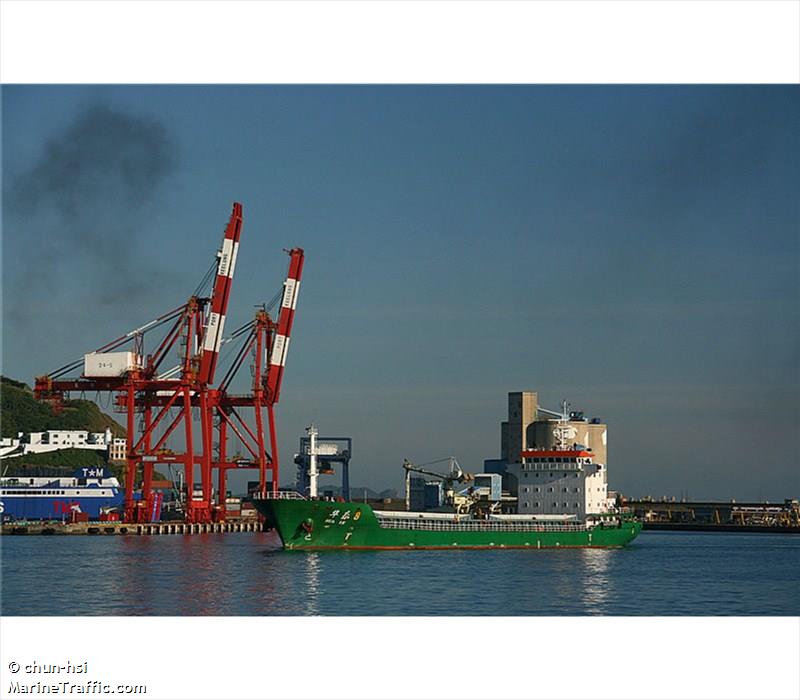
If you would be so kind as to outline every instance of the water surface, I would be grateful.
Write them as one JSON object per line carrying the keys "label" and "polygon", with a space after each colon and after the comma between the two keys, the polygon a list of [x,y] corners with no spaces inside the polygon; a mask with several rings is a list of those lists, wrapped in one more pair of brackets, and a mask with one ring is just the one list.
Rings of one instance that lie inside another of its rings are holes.
{"label": "water surface", "polygon": [[249,533],[143,537],[73,536],[5,536],[0,541],[1,574],[0,611],[7,615],[598,615],[800,615],[800,535],[718,533],[643,532],[631,546],[616,550],[529,550],[328,552],[310,553],[281,551],[272,533]]}

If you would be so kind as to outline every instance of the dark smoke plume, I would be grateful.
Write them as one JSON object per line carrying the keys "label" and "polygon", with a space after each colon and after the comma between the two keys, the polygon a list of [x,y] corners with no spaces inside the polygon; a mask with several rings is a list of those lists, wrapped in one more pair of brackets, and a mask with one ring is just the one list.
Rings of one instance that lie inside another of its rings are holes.
{"label": "dark smoke plume", "polygon": [[71,264],[74,270],[86,271],[85,283],[89,292],[92,286],[102,286],[102,293],[94,297],[103,303],[111,304],[145,291],[151,286],[152,261],[142,265],[143,242],[147,220],[162,188],[176,166],[176,147],[166,127],[154,119],[130,114],[106,105],[93,105],[80,112],[72,123],[46,143],[39,159],[12,184],[9,203],[17,219],[6,231],[6,236],[24,236],[36,262],[25,264],[25,281],[52,286],[59,273],[58,265]]}

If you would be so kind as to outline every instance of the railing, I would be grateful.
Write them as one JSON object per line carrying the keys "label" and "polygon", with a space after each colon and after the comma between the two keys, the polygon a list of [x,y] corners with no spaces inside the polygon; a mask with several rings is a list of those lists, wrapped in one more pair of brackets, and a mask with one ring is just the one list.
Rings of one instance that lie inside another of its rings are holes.
{"label": "railing", "polygon": [[264,499],[295,500],[307,500],[305,496],[294,490],[287,490],[269,491],[269,490],[264,493],[258,495],[259,498]]}
{"label": "railing", "polygon": [[486,520],[464,521],[449,521],[414,518],[385,518],[377,516],[379,524],[382,528],[434,531],[473,532],[576,532],[591,529],[582,524],[550,524],[519,522],[512,523]]}

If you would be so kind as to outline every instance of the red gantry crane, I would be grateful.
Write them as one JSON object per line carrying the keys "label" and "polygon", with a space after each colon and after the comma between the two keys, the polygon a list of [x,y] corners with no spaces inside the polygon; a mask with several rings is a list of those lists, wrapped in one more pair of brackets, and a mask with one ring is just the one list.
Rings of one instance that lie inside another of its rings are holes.
{"label": "red gantry crane", "polygon": [[[278,321],[274,322],[265,308],[260,309],[252,322],[237,330],[234,336],[247,334],[239,351],[218,388],[209,392],[207,424],[217,426],[218,444],[217,459],[212,466],[218,469],[218,501],[216,518],[225,518],[226,473],[228,469],[245,468],[259,468],[259,489],[261,493],[267,491],[266,474],[270,470],[270,489],[275,492],[278,487],[278,458],[274,408],[278,401],[302,272],[305,251],[299,248],[287,251],[290,257],[289,270],[281,295],[281,306]],[[253,356],[252,372],[253,380],[251,393],[246,395],[229,394],[230,383],[249,353]],[[236,459],[228,456],[229,431],[235,435],[250,456]],[[241,408],[252,408],[255,426],[251,429],[241,415]],[[266,447],[263,413],[264,408],[267,413],[269,437],[269,451]]]}
{"label": "red gantry crane", "polygon": [[[266,471],[271,470],[271,489],[277,489],[278,467],[274,412],[278,398],[303,264],[303,249],[290,250],[290,272],[283,289],[281,313],[277,325],[263,308],[253,320],[225,339],[223,334],[242,226],[242,205],[235,203],[215,262],[196,292],[185,303],[50,374],[35,378],[36,397],[54,403],[57,409],[70,392],[110,392],[115,394],[115,407],[126,414],[127,442],[127,465],[125,477],[125,521],[130,522],[149,522],[154,514],[152,484],[156,464],[181,464],[185,474],[185,517],[188,522],[207,522],[225,517],[226,470],[232,468],[258,468],[261,490],[266,490]],[[222,344],[242,338],[247,332],[246,340],[218,389],[212,389]],[[250,395],[231,395],[227,389],[248,353],[254,353],[254,381]],[[228,456],[229,428],[249,451],[251,459],[233,459]],[[168,330],[152,352],[145,356],[145,334],[164,327]],[[183,453],[167,448],[169,438],[183,425]],[[212,504],[212,469],[219,470],[218,506]],[[178,352],[179,365],[163,371],[162,366],[171,352]],[[215,277],[211,298],[197,293],[206,285],[212,273]],[[253,408],[255,425],[249,426],[238,409]],[[270,451],[266,450],[263,409],[267,409]],[[200,433],[196,435],[192,411],[199,413]],[[79,378],[65,378],[82,366],[84,371]],[[141,471],[141,495],[137,498],[135,486]],[[215,428],[219,445],[215,460],[213,452]],[[200,489],[195,489],[195,469],[199,468]]]}

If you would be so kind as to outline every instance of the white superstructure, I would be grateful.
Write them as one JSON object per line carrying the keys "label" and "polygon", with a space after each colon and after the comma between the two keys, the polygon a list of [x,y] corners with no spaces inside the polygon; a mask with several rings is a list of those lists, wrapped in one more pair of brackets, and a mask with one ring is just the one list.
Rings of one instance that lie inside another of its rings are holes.
{"label": "white superstructure", "polygon": [[522,452],[522,462],[508,465],[507,472],[516,483],[517,509],[519,514],[564,515],[576,515],[580,520],[588,515],[608,512],[614,504],[609,502],[607,486],[607,474],[604,465],[595,463],[591,452],[584,449],[566,449],[562,450],[527,450]]}

